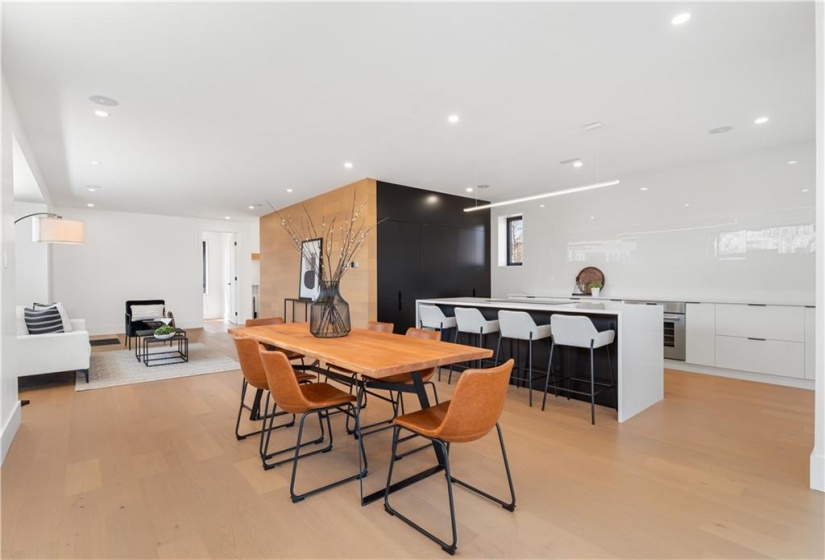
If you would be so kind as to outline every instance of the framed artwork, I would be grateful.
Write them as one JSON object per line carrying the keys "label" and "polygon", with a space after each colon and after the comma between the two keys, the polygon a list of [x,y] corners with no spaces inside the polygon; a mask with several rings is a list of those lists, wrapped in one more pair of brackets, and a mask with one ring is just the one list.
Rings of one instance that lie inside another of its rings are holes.
{"label": "framed artwork", "polygon": [[315,300],[320,292],[321,262],[322,250],[322,238],[304,240],[302,243],[299,285],[299,298]]}

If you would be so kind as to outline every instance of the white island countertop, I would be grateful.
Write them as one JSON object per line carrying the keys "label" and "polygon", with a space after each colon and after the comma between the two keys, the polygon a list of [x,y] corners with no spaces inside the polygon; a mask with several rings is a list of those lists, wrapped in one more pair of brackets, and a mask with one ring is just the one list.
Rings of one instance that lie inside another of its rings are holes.
{"label": "white island countertop", "polygon": [[584,301],[567,298],[546,298],[539,302],[533,300],[461,297],[417,300],[417,304],[425,303],[448,307],[460,306],[493,309],[519,310],[541,314],[565,313],[592,316],[611,316],[616,318],[617,387],[618,421],[623,422],[631,418],[664,398],[663,323],[663,307],[628,304],[612,301]]}

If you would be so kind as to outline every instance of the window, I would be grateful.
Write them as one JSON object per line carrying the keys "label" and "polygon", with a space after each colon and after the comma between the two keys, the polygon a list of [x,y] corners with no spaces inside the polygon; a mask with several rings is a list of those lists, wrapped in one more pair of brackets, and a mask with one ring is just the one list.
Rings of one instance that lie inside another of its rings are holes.
{"label": "window", "polygon": [[521,266],[523,261],[523,216],[510,217],[506,219],[507,266]]}

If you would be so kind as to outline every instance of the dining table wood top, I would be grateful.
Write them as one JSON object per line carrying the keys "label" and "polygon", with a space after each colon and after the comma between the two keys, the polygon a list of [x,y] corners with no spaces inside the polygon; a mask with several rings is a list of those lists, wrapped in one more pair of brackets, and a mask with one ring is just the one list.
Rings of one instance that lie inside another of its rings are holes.
{"label": "dining table wood top", "polygon": [[269,345],[299,353],[305,356],[379,379],[401,373],[412,372],[468,361],[490,358],[494,352],[490,349],[362,329],[352,329],[348,336],[337,338],[317,338],[310,333],[308,323],[283,323],[285,324],[245,327],[230,329],[231,334],[247,336]]}

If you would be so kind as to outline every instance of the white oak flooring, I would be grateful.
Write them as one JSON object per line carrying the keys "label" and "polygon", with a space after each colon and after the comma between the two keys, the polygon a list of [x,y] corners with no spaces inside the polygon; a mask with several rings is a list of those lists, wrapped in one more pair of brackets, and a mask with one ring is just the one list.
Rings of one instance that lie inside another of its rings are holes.
{"label": "white oak flooring", "polygon": [[[527,390],[511,388],[502,422],[516,484],[517,508],[513,514],[457,487],[460,558],[823,558],[823,494],[808,489],[808,462],[813,440],[813,392],[666,370],[666,400],[620,426],[613,410],[598,408],[596,427],[590,424],[587,404],[550,397],[547,412],[527,406]],[[233,432],[242,374],[236,371],[76,393],[70,375],[20,392],[33,403],[23,409],[23,423],[2,469],[2,558],[446,558],[440,548],[384,512],[382,504],[359,507],[357,481],[294,504],[288,500],[289,466],[264,472],[259,465],[255,438],[236,442]],[[454,474],[502,494],[506,487],[494,434],[477,443],[453,446]],[[447,535],[444,477],[436,476],[394,496],[393,504]],[[342,418],[337,418],[335,450],[302,462],[299,485],[321,482],[357,469],[354,441],[343,434]],[[364,482],[369,491],[381,486],[386,475],[390,433],[384,432],[367,438],[371,474]],[[212,324],[206,331],[195,331],[191,337],[235,358],[230,337]],[[432,454],[425,451],[398,462],[402,476],[430,463]],[[368,421],[386,413],[387,409],[374,399],[365,411]],[[278,441],[288,446],[296,434],[294,429],[278,431]],[[440,383],[440,396],[447,398],[452,387]],[[95,353],[120,349],[108,346],[94,348]]]}

